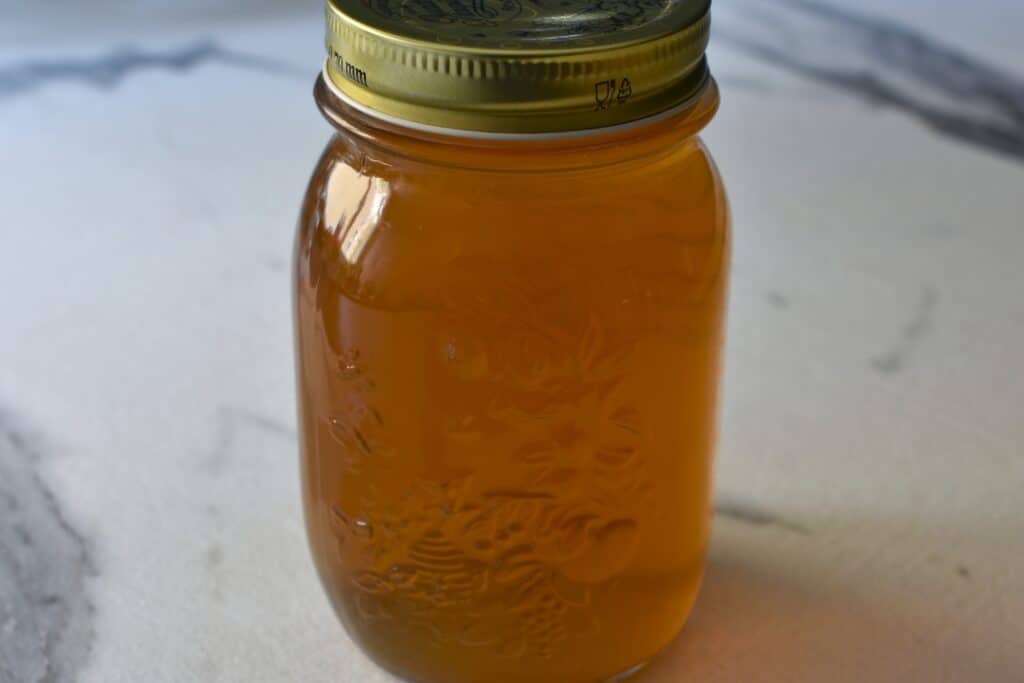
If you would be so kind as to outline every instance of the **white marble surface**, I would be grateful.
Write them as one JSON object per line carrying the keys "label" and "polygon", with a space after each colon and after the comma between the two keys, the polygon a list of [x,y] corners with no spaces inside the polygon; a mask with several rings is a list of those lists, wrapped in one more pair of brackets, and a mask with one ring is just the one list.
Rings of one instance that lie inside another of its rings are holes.
{"label": "white marble surface", "polygon": [[[726,99],[706,137],[726,176],[735,213],[735,261],[723,427],[717,479],[720,502],[705,589],[687,630],[637,683],[1024,681],[1024,97],[1024,5],[1006,0],[846,1],[843,13],[798,1],[719,0],[712,59]],[[193,2],[163,12],[163,27],[111,0],[84,12],[54,12],[48,3],[13,2],[0,9],[0,652],[0,681],[118,683],[173,681],[389,681],[349,643],[316,584],[301,526],[295,440],[287,263],[299,196],[329,130],[314,109],[309,90],[321,53],[317,3],[249,5],[251,17]],[[237,53],[262,55],[259,68],[243,68]]]}

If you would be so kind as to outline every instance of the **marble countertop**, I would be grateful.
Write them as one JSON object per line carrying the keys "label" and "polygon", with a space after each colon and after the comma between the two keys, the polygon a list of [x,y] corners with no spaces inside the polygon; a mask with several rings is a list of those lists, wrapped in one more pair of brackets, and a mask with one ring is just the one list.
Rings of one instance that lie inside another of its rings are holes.
{"label": "marble countertop", "polygon": [[[1024,4],[1001,1],[717,0],[712,65],[723,87],[725,104],[705,136],[729,185],[735,220],[735,255],[715,529],[705,586],[689,627],[637,683],[1024,681],[1024,95]],[[83,11],[17,0],[0,10],[0,595],[0,682],[389,681],[346,638],[314,578],[301,523],[294,422],[288,263],[299,197],[329,131],[309,97],[322,46],[318,3],[184,3],[153,21],[148,1],[132,14],[112,0]]]}

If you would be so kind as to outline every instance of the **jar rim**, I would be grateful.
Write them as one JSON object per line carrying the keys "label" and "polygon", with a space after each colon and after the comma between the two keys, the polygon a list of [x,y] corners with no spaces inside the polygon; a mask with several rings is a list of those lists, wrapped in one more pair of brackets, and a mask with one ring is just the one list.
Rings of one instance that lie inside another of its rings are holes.
{"label": "jar rim", "polygon": [[675,117],[691,108],[705,93],[713,80],[709,71],[705,71],[697,89],[685,99],[667,109],[639,118],[615,124],[590,128],[532,132],[512,132],[458,128],[430,124],[404,118],[375,109],[353,98],[337,85],[328,73],[329,66],[327,61],[318,80],[331,95],[349,107],[372,119],[384,122],[393,126],[413,131],[446,137],[498,141],[549,141],[578,139],[608,135],[633,130]]}
{"label": "jar rim", "polygon": [[321,76],[316,79],[314,98],[322,114],[343,138],[351,140],[352,149],[375,150],[384,155],[395,155],[433,165],[453,165],[480,171],[498,170],[513,166],[523,171],[569,171],[620,163],[666,153],[695,138],[714,116],[720,105],[719,90],[714,79],[710,77],[701,92],[683,107],[663,116],[651,117],[628,126],[611,129],[592,129],[581,134],[544,134],[501,136],[474,136],[412,128],[405,120],[387,120],[354,107],[335,95]]}

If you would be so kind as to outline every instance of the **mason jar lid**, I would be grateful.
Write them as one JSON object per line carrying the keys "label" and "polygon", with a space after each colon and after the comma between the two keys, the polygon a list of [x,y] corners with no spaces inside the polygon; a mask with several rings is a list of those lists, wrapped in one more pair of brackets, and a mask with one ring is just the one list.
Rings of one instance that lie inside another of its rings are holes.
{"label": "mason jar lid", "polygon": [[586,130],[630,123],[679,107],[700,92],[709,77],[704,55],[708,40],[710,0],[327,0],[327,58],[324,69],[325,84],[341,99],[366,112],[426,127],[489,133],[549,133]]}

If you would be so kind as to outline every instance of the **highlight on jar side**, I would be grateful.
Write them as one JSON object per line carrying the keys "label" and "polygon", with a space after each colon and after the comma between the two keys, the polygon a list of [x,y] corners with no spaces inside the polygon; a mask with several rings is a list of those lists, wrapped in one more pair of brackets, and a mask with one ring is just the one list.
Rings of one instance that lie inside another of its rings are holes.
{"label": "highlight on jar side", "polygon": [[710,9],[707,0],[593,2],[578,0],[328,0],[326,64],[314,90],[319,107],[336,130],[314,170],[299,218],[294,259],[296,364],[304,509],[312,556],[329,600],[354,641],[379,665],[411,681],[430,683],[593,683],[622,679],[638,671],[679,634],[697,596],[709,536],[711,490],[730,248],[728,210],[721,178],[698,135],[717,110],[718,92],[705,61]]}

